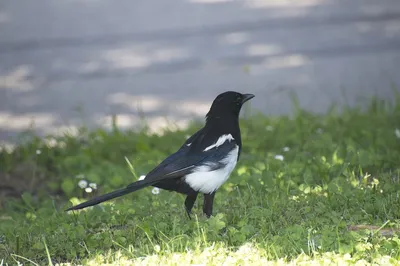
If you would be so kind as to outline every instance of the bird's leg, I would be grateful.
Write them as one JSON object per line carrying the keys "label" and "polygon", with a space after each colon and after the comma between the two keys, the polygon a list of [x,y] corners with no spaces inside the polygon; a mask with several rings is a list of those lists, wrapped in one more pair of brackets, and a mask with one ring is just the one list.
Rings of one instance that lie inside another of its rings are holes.
{"label": "bird's leg", "polygon": [[203,212],[206,214],[207,218],[210,218],[211,214],[212,216],[213,204],[215,193],[215,192],[212,193],[208,194],[204,194]]}
{"label": "bird's leg", "polygon": [[190,217],[191,211],[197,198],[197,193],[193,194],[189,194],[186,198],[185,203],[185,209],[188,215],[189,219],[191,219],[191,215]]}

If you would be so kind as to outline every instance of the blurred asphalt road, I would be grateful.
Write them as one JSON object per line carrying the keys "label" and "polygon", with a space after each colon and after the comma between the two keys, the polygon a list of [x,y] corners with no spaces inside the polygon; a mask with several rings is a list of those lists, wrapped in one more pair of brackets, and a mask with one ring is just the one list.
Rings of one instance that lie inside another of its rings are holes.
{"label": "blurred asphalt road", "polygon": [[349,105],[362,104],[373,95],[386,99],[393,98],[393,88],[399,91],[400,81],[400,0],[234,0],[230,1],[216,0],[46,0],[27,1],[1,0],[0,8],[0,141],[7,141],[33,123],[39,134],[53,133],[83,123],[92,126],[108,126],[110,114],[118,114],[120,126],[134,128],[139,122],[142,115],[156,128],[165,125],[167,119],[183,126],[191,118],[204,116],[213,98],[222,91],[233,90],[257,94],[251,106],[267,114],[290,113],[292,107],[290,94],[294,92],[298,95],[301,105],[311,111],[324,112],[333,103]]}

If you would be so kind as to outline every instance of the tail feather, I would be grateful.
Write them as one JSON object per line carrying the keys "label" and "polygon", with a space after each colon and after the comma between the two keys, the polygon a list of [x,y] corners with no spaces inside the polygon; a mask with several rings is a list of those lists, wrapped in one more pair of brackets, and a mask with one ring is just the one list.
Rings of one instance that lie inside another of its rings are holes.
{"label": "tail feather", "polygon": [[76,210],[85,208],[91,206],[93,206],[108,200],[119,197],[138,190],[148,186],[152,184],[141,179],[141,181],[136,182],[129,185],[125,188],[117,190],[114,191],[94,198],[82,203],[67,209],[66,211]]}

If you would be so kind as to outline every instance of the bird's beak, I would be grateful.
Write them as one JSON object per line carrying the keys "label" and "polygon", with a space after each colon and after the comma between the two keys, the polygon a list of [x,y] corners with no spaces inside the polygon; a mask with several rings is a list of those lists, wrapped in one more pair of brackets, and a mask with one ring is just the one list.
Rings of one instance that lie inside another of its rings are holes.
{"label": "bird's beak", "polygon": [[243,104],[254,97],[256,96],[252,94],[243,94],[242,100],[242,104]]}

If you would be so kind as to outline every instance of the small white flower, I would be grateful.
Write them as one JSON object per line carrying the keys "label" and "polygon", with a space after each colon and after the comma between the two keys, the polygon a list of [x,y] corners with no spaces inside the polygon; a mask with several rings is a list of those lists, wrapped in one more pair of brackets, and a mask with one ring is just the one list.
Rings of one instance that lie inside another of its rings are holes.
{"label": "small white flower", "polygon": [[145,175],[141,175],[138,180],[141,181],[139,180],[144,180],[146,176]]}
{"label": "small white flower", "polygon": [[286,152],[290,151],[290,148],[289,147],[285,147],[284,146],[283,151]]}
{"label": "small white flower", "polygon": [[400,139],[400,129],[397,129],[396,127],[395,132],[395,136]]}
{"label": "small white flower", "polygon": [[266,130],[269,131],[273,131],[274,127],[273,129],[273,126],[269,125],[267,127],[266,125]]}
{"label": "small white flower", "polygon": [[89,187],[95,190],[97,189],[97,184],[95,183],[89,183]]}
{"label": "small white flower", "polygon": [[78,186],[83,189],[87,187],[88,183],[86,180],[81,180],[78,182]]}
{"label": "small white flower", "polygon": [[152,189],[152,194],[156,195],[160,193],[160,192],[159,188],[155,187]]}
{"label": "small white flower", "polygon": [[86,187],[85,190],[85,192],[90,193],[94,190],[90,187]]}
{"label": "small white flower", "polygon": [[37,155],[40,155],[41,154],[41,150],[37,149],[36,152]]}
{"label": "small white flower", "polygon": [[275,158],[277,160],[283,161],[284,160],[284,156],[282,155],[275,155],[274,159]]}
{"label": "small white flower", "polygon": [[323,129],[321,128],[317,128],[316,131],[316,133],[321,134],[323,133]]}
{"label": "small white flower", "polygon": [[56,139],[52,138],[50,139],[48,139],[47,144],[49,147],[56,147],[57,146],[57,142]]}

